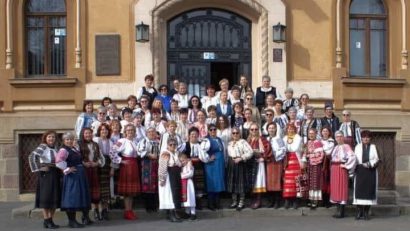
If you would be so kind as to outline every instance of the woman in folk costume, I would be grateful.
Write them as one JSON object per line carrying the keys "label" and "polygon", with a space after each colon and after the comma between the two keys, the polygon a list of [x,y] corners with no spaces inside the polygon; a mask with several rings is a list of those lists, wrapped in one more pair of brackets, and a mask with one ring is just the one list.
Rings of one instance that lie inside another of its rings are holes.
{"label": "woman in folk costume", "polygon": [[343,110],[342,115],[343,115],[342,120],[344,121],[340,124],[339,131],[343,132],[344,139],[344,143],[350,145],[351,149],[354,149],[357,144],[361,143],[361,138],[360,127],[357,121],[351,119],[351,112],[347,110]]}
{"label": "woman in folk costume", "polygon": [[179,121],[176,122],[177,124],[176,132],[181,138],[183,142],[187,142],[189,138],[188,130],[192,127],[192,125],[188,120],[188,109],[186,108],[181,108],[179,111],[180,117]]}
{"label": "woman in folk costume", "polygon": [[62,170],[64,174],[61,201],[61,210],[66,212],[69,222],[69,227],[74,228],[80,228],[84,225],[79,223],[76,220],[76,211],[82,211],[84,218],[90,221],[88,215],[90,207],[91,201],[89,187],[83,163],[83,159],[81,153],[74,146],[75,137],[73,133],[67,132],[63,134],[63,145],[56,155],[56,166]]}
{"label": "woman in folk costume", "polygon": [[167,124],[167,132],[165,132],[162,136],[160,140],[160,152],[162,152],[166,149],[168,145],[167,144],[168,139],[172,138],[177,140],[177,151],[179,152],[183,151],[185,147],[185,143],[180,136],[176,132],[177,127],[177,123],[174,121],[169,121]]}
{"label": "woman in folk costume", "polygon": [[224,148],[225,161],[227,162],[227,150],[228,144],[231,140],[231,127],[229,126],[229,122],[228,117],[224,116],[218,116],[217,123],[216,122],[217,132],[217,136],[222,140]]}
{"label": "woman in folk costume", "polygon": [[[98,207],[101,200],[100,185],[100,170],[105,164],[105,159],[101,152],[97,143],[93,141],[93,131],[89,128],[84,128],[82,132],[82,139],[79,145],[83,160],[83,165],[85,166],[85,170],[87,177],[90,189],[92,207],[94,210],[94,216],[95,220],[99,220],[99,211]],[[86,215],[83,219],[83,223],[90,223],[89,218],[88,220]]]}
{"label": "woman in folk costume", "polygon": [[80,136],[80,135],[83,128],[90,128],[93,122],[97,120],[97,118],[93,111],[93,102],[88,100],[85,100],[83,103],[83,111],[78,117],[76,121],[75,128],[75,133],[78,139],[82,138]]}
{"label": "woman in folk costume", "polygon": [[177,140],[174,138],[168,138],[167,141],[167,146],[165,150],[161,152],[159,160],[158,176],[159,180],[159,209],[163,210],[167,210],[169,220],[172,222],[181,222],[181,219],[177,215],[176,210],[181,209],[181,163],[178,157],[178,152],[176,148],[178,144]]}
{"label": "woman in folk costume", "polygon": [[[317,131],[320,131],[321,129],[321,121],[319,118],[315,118],[314,115],[314,108],[309,106],[307,108],[306,106],[305,117],[306,118],[301,121],[301,126],[300,133],[299,133],[303,139],[304,144],[306,144],[308,140],[308,133],[311,128],[313,128]],[[320,134],[317,134],[317,139],[321,139]]]}
{"label": "woman in folk costume", "polygon": [[[264,136],[268,136],[267,125],[273,122],[277,123],[276,122],[274,119],[275,114],[273,109],[266,109],[265,112],[266,121],[263,125],[261,129],[263,137]],[[282,129],[278,123],[277,124],[277,136],[280,137],[284,137],[282,136],[283,132]]]}
{"label": "woman in folk costume", "polygon": [[31,171],[38,174],[38,180],[36,189],[35,208],[43,208],[43,215],[44,219],[43,223],[43,227],[53,229],[60,227],[53,223],[53,217],[56,209],[60,207],[61,199],[61,171],[56,167],[55,163],[57,150],[56,149],[56,131],[47,131],[42,136],[42,142],[29,156],[29,163]]}
{"label": "woman in folk costume", "polygon": [[261,199],[262,193],[267,192],[266,187],[266,175],[265,164],[268,159],[272,157],[272,150],[269,141],[265,137],[261,136],[259,126],[254,122],[250,127],[250,134],[247,140],[253,150],[253,157],[248,162],[248,164],[251,168],[248,174],[250,173],[250,179],[252,187],[251,191],[254,195],[254,201],[251,205],[251,208],[254,209],[261,207]]}
{"label": "woman in folk costume", "polygon": [[295,107],[291,107],[291,109],[290,107],[287,113],[289,117],[288,124],[292,124],[296,126],[297,132],[295,133],[299,134],[301,126],[301,122],[297,117],[297,109]]}
{"label": "woman in folk costume", "polygon": [[190,158],[185,154],[180,154],[179,157],[182,166],[181,170],[181,174],[182,196],[182,205],[185,209],[185,213],[189,216],[190,220],[196,220],[196,198],[194,184],[193,180],[194,176],[194,167],[192,162]]}
{"label": "woman in folk costume", "polygon": [[335,145],[335,140],[332,138],[333,136],[331,128],[327,126],[326,126],[322,128],[321,133],[322,139],[320,140],[323,146],[323,149],[325,153],[322,170],[322,198],[324,206],[328,208],[331,206],[330,199],[330,164],[331,154]]}
{"label": "woman in folk costume", "polygon": [[355,153],[357,161],[357,166],[356,166],[354,182],[353,200],[353,204],[357,206],[357,210],[356,219],[364,218],[364,220],[369,220],[369,210],[371,205],[377,205],[377,197],[378,179],[377,168],[379,161],[376,145],[370,143],[371,139],[371,133],[367,130],[363,130],[361,134],[362,143],[355,146]]}
{"label": "woman in folk costume", "polygon": [[188,108],[189,104],[189,101],[190,97],[188,94],[187,84],[183,82],[180,82],[179,84],[179,88],[178,93],[173,96],[173,100],[177,101],[178,103],[179,108]]}
{"label": "woman in folk costume", "polygon": [[204,158],[198,157],[205,163],[204,167],[206,179],[206,190],[208,194],[208,208],[212,210],[220,209],[220,193],[225,191],[225,163],[224,146],[223,142],[221,138],[217,136],[217,129],[215,125],[212,124],[208,126],[208,132],[209,134],[201,143],[202,150],[207,153],[209,158]]}
{"label": "woman in folk costume", "polygon": [[[189,101],[189,104],[188,109],[189,107],[188,115],[188,119],[190,123],[194,123],[197,122],[197,114],[201,109],[202,111],[202,104],[199,97],[195,95],[191,97]],[[203,110],[204,112],[207,110]]]}
{"label": "woman in folk costume", "polygon": [[110,181],[114,174],[114,170],[111,165],[111,160],[109,154],[112,147],[113,143],[110,139],[111,132],[110,128],[108,124],[102,124],[98,129],[96,135],[93,139],[94,142],[98,144],[99,149],[105,160],[105,165],[100,168],[99,174],[100,186],[101,206],[101,210],[94,214],[98,216],[94,217],[99,220],[108,220],[108,207],[110,200],[111,196],[110,187]]}
{"label": "woman in folk costume", "polygon": [[306,144],[305,149],[304,155],[307,160],[308,166],[307,164],[309,179],[309,199],[311,203],[311,208],[314,209],[318,206],[318,202],[322,200],[322,180],[323,162],[325,154],[323,149],[323,145],[320,140],[317,140],[317,133],[316,129],[312,128],[308,132],[308,140]]}
{"label": "woman in folk costume", "polygon": [[337,213],[332,217],[339,218],[343,218],[345,213],[344,212],[348,199],[348,188],[349,172],[351,173],[354,169],[356,165],[356,158],[354,153],[350,147],[350,145],[344,143],[344,137],[342,131],[337,131],[335,134],[337,144],[334,148],[331,155],[331,169],[330,192],[330,201],[333,203],[338,205]]}
{"label": "woman in folk costume", "polygon": [[256,122],[260,127],[262,124],[260,111],[259,111],[258,107],[255,106],[253,102],[254,100],[254,95],[252,92],[248,92],[247,94],[246,92],[246,96],[244,99],[244,110],[249,109],[251,110],[252,121]]}
{"label": "woman in folk costume", "polygon": [[218,117],[220,116],[224,116],[228,117],[229,120],[233,112],[232,107],[232,105],[228,99],[228,93],[223,91],[222,91],[219,98],[219,103],[216,105],[217,109],[217,113]]}
{"label": "woman in folk costume", "polygon": [[205,111],[201,110],[197,112],[197,122],[193,123],[193,127],[196,127],[199,131],[199,139],[200,141],[205,138],[208,134],[208,130],[207,128],[208,126],[206,122],[206,115]]}
{"label": "woman in folk costume", "polygon": [[124,219],[129,220],[134,220],[138,218],[132,209],[133,201],[133,197],[141,192],[140,179],[140,173],[137,160],[138,154],[137,152],[138,148],[136,143],[134,143],[135,133],[136,135],[135,126],[131,124],[125,125],[125,138],[120,139],[112,148],[110,152],[110,156],[113,164],[119,166],[118,194],[124,196]]}
{"label": "woman in folk costume", "polygon": [[286,146],[286,155],[284,163],[283,190],[283,197],[285,200],[285,208],[288,209],[293,202],[293,208],[296,209],[298,208],[298,201],[296,197],[297,193],[296,188],[296,182],[295,178],[301,174],[301,170],[305,165],[305,160],[302,155],[303,147],[303,142],[302,137],[296,134],[296,127],[292,124],[288,124],[287,129],[287,135],[283,139]]}
{"label": "woman in folk costume", "polygon": [[[155,128],[155,129],[160,136],[166,132],[166,121],[161,117],[160,110],[156,108],[155,108],[151,110],[152,119],[150,122],[148,127],[152,127]],[[145,136],[145,133],[144,134]]]}
{"label": "woman in folk costume", "polygon": [[154,127],[149,127],[147,130],[147,136],[139,142],[137,150],[138,154],[141,159],[141,191],[143,194],[143,199],[145,204],[145,208],[147,212],[153,212],[157,211],[158,201],[158,160],[160,152],[159,149],[159,140],[158,135]]}
{"label": "woman in folk costume", "polygon": [[154,99],[158,94],[158,93],[154,86],[154,76],[150,74],[148,75],[146,75],[144,79],[144,86],[138,89],[137,94],[137,96],[136,94],[138,100],[141,100],[141,97],[144,95],[148,96],[149,101],[149,105],[151,106]]}
{"label": "woman in folk costume", "polygon": [[282,134],[279,135],[282,137],[284,136],[283,132],[286,128],[286,126],[288,123],[288,118],[286,114],[284,113],[282,113],[283,101],[279,99],[275,99],[274,104],[274,109],[273,107],[274,113],[274,118],[273,120],[280,126],[280,130],[282,131]]}
{"label": "woman in folk costume", "polygon": [[188,136],[189,138],[185,145],[185,149],[182,153],[186,154],[190,159],[195,170],[193,177],[194,187],[195,185],[196,200],[198,209],[202,209],[201,208],[200,198],[204,195],[205,191],[205,180],[204,163],[200,160],[203,159],[204,152],[202,148],[198,139],[199,131],[196,127],[191,127],[188,132]]}
{"label": "woman in folk costume", "polygon": [[[253,149],[245,139],[241,139],[240,132],[239,128],[234,127],[231,131],[232,131],[232,141],[229,142],[228,147],[228,155],[227,178],[227,189],[226,191],[232,194],[232,203],[230,208],[235,208],[239,211],[243,209],[245,200],[245,194],[249,185],[247,178],[246,170],[246,161],[252,158],[253,154]],[[239,197],[239,204],[238,201],[238,195]]]}
{"label": "woman in folk costume", "polygon": [[282,185],[281,180],[282,182],[283,166],[283,160],[286,154],[286,147],[284,142],[282,138],[277,136],[277,123],[271,122],[267,127],[269,135],[267,138],[271,146],[272,152],[272,157],[268,158],[266,163],[267,185],[267,191],[273,193],[272,202],[271,208],[272,206],[277,210],[280,206],[281,199]]}

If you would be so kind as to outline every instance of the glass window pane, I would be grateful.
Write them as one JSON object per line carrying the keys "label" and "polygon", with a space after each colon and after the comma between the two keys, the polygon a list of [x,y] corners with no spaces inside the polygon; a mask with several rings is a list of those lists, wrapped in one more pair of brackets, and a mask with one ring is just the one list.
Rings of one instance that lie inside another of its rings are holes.
{"label": "glass window pane", "polygon": [[353,76],[366,76],[365,47],[365,31],[363,30],[350,30],[350,75]]}
{"label": "glass window pane", "polygon": [[51,13],[49,12],[57,13],[61,13],[66,12],[65,1],[66,0],[28,0],[26,4],[26,8],[27,12],[32,13],[47,13],[45,12]]}
{"label": "glass window pane", "polygon": [[385,10],[384,5],[382,0],[353,0],[350,6],[350,14],[385,14]]}
{"label": "glass window pane", "polygon": [[371,20],[370,23],[370,27],[371,29],[384,30],[386,29],[385,20]]}
{"label": "glass window pane", "polygon": [[370,41],[370,69],[371,73],[369,74],[372,76],[386,76],[386,38],[385,31],[381,30],[372,30],[370,36],[371,36]]}
{"label": "glass window pane", "polygon": [[45,33],[44,29],[40,28],[29,28],[27,31],[27,49],[28,75],[40,75],[44,74],[44,49],[45,51],[44,45]]}

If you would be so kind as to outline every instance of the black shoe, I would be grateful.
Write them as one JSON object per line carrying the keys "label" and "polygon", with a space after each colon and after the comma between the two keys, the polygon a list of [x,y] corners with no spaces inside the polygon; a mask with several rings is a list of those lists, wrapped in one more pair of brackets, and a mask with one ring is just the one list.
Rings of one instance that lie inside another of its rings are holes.
{"label": "black shoe", "polygon": [[94,219],[95,221],[99,220],[100,222],[102,219],[102,217],[98,209],[94,209],[93,213]]}
{"label": "black shoe", "polygon": [[102,210],[101,215],[102,220],[104,220],[108,221],[109,220],[108,213],[108,208],[107,210],[106,208]]}
{"label": "black shoe", "polygon": [[237,211],[241,211],[244,207],[244,204],[239,204],[236,208]]}
{"label": "black shoe", "polygon": [[213,201],[208,201],[208,205],[207,208],[212,211],[213,211],[217,210],[215,209],[215,205]]}
{"label": "black shoe", "polygon": [[79,223],[75,220],[71,220],[71,222],[70,220],[68,226],[71,228],[83,228],[84,226],[84,225]]}
{"label": "black shoe", "polygon": [[363,215],[363,211],[361,206],[357,206],[356,211],[355,221],[356,220],[357,220],[361,219]]}
{"label": "black shoe", "polygon": [[43,224],[43,228],[48,229],[50,224],[49,219],[44,219]]}
{"label": "black shoe", "polygon": [[275,209],[279,209],[280,207],[280,200],[276,200],[273,207]]}
{"label": "black shoe", "polygon": [[176,216],[176,212],[177,211],[173,210],[170,212],[170,219],[168,219],[172,222],[182,222],[182,220],[178,217]]}
{"label": "black shoe", "polygon": [[196,220],[197,220],[197,216],[195,214],[191,214],[189,219],[193,221]]}
{"label": "black shoe", "polygon": [[289,200],[285,200],[284,208],[287,209],[289,209],[290,205],[290,201]]}
{"label": "black shoe", "polygon": [[83,215],[82,220],[82,224],[85,225],[89,225],[93,224],[93,220],[92,222],[91,219],[88,217],[84,217]]}
{"label": "black shoe", "polygon": [[293,209],[298,209],[298,204],[299,204],[297,199],[293,201],[293,206],[292,204]]}
{"label": "black shoe", "polygon": [[369,214],[370,206],[366,206],[362,209],[365,210],[363,212],[363,216],[364,220],[370,220]]}

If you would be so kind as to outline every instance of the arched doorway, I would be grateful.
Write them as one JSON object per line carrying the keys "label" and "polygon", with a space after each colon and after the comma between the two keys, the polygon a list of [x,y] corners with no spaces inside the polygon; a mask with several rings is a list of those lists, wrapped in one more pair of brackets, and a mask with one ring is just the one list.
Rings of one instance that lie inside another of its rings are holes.
{"label": "arched doorway", "polygon": [[251,22],[247,19],[239,15],[229,11],[212,8],[189,10],[167,21],[167,65],[168,83],[172,80],[172,76],[176,76],[179,80],[187,83],[188,87],[189,93],[201,96],[205,94],[205,86],[209,84],[213,84],[217,86],[220,79],[225,78],[230,80],[231,85],[238,83],[240,74],[251,76],[251,64],[252,60],[251,43]]}

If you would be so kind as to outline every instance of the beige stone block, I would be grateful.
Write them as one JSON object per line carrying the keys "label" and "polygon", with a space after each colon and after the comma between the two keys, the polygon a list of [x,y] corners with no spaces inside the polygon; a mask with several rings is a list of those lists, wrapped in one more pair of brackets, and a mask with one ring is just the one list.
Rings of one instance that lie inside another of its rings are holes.
{"label": "beige stone block", "polygon": [[16,158],[12,158],[14,159],[7,159],[6,162],[6,174],[19,174],[19,166],[18,159]]}
{"label": "beige stone block", "polygon": [[19,175],[15,174],[11,175],[12,174],[7,174],[2,177],[3,179],[3,188],[6,189],[18,189],[19,185]]}
{"label": "beige stone block", "polygon": [[0,160],[0,176],[5,174],[6,172],[6,160]]}
{"label": "beige stone block", "polygon": [[5,201],[10,202],[15,201],[19,201],[19,194],[18,189],[0,189],[0,201]]}
{"label": "beige stone block", "polygon": [[410,156],[410,142],[397,142],[396,147],[396,156]]}
{"label": "beige stone block", "polygon": [[410,184],[410,171],[396,171],[396,185],[399,186],[403,186],[408,187]]}
{"label": "beige stone block", "polygon": [[18,152],[17,145],[13,144],[5,144],[4,146],[3,144],[2,150],[3,148],[2,154],[3,152],[3,158],[12,158],[12,157],[16,158],[18,156]]}
{"label": "beige stone block", "polygon": [[396,170],[399,171],[410,171],[410,156],[400,156],[396,157]]}

